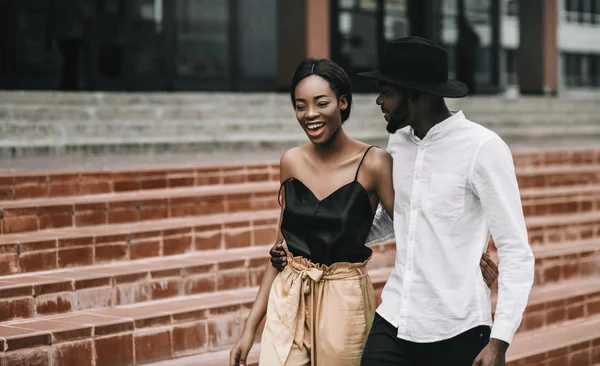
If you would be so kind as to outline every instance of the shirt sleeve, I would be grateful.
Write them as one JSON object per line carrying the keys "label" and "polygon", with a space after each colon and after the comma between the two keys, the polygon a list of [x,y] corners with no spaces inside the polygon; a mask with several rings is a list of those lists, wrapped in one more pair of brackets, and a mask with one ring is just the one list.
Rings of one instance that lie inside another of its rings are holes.
{"label": "shirt sleeve", "polygon": [[534,278],[534,257],[528,241],[528,236],[511,152],[508,147],[497,135],[482,143],[473,163],[471,174],[471,180],[473,188],[480,201],[484,217],[498,251],[499,261],[499,286],[495,316],[491,337],[510,343],[522,320],[522,315],[526,307]]}
{"label": "shirt sleeve", "polygon": [[379,204],[377,208],[373,222],[369,233],[367,237],[365,245],[368,246],[390,240],[395,239],[393,221],[381,204]]}

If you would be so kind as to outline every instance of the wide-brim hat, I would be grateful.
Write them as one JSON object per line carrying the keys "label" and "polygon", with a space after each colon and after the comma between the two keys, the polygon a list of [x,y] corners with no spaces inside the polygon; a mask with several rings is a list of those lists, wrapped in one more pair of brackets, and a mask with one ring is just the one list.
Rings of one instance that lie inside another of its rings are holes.
{"label": "wide-brim hat", "polygon": [[419,37],[411,36],[398,39],[389,43],[380,63],[380,69],[357,74],[363,77],[383,81],[428,94],[450,98],[460,98],[466,96],[469,91],[467,86],[462,82],[448,78],[448,58],[447,51],[435,42]]}

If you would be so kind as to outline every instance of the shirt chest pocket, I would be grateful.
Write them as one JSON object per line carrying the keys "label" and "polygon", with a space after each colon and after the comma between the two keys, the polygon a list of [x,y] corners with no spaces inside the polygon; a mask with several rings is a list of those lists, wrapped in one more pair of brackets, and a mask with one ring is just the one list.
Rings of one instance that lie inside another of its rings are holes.
{"label": "shirt chest pocket", "polygon": [[440,217],[455,217],[464,213],[465,205],[465,198],[467,186],[466,178],[459,175],[444,173],[432,173],[429,186],[428,197],[428,206],[431,212]]}

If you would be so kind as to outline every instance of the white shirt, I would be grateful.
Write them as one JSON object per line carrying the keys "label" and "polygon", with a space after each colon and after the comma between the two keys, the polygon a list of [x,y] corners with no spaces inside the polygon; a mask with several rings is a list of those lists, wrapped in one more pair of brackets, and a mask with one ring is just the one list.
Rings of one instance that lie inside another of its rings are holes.
{"label": "white shirt", "polygon": [[490,291],[484,281],[480,268],[480,258],[486,250],[491,233],[499,256],[499,293],[491,337],[510,343],[520,323],[533,282],[534,272],[534,259],[529,243],[511,152],[498,135],[480,125],[466,119],[462,112],[458,112],[449,118],[434,126],[422,140],[415,136],[411,127],[403,128],[389,138],[388,150],[393,158],[393,182],[395,191],[394,228],[397,248],[394,268],[382,292],[382,302],[377,311],[383,318],[398,328],[398,337],[412,342],[433,342],[448,339],[479,325],[492,325]]}

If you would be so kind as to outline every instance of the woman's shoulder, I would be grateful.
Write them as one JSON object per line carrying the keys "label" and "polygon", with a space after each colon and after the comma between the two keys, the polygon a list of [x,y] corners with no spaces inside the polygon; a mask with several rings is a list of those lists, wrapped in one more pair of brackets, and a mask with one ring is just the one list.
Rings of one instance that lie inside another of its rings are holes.
{"label": "woman's shoulder", "polygon": [[365,149],[370,149],[365,156],[362,164],[361,169],[365,169],[372,173],[376,174],[377,173],[384,169],[388,169],[391,165],[392,159],[390,154],[386,150],[379,147],[375,145],[365,145]]}
{"label": "woman's shoulder", "polygon": [[294,147],[284,152],[281,157],[279,166],[280,170],[280,177],[282,182],[294,176],[295,170],[301,163],[305,158],[305,144],[300,146]]}

